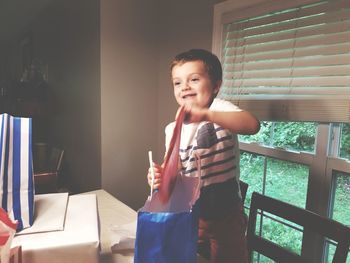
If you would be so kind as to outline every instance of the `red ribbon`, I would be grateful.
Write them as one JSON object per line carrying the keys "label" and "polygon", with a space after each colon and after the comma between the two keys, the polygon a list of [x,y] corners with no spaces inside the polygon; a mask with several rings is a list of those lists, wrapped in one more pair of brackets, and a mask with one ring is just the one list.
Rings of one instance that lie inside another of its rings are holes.
{"label": "red ribbon", "polygon": [[159,189],[159,197],[162,202],[166,203],[169,199],[176,183],[176,179],[178,174],[179,152],[182,125],[184,121],[185,117],[185,111],[183,106],[177,116],[176,122],[173,133],[168,150],[165,157],[162,178],[162,183]]}

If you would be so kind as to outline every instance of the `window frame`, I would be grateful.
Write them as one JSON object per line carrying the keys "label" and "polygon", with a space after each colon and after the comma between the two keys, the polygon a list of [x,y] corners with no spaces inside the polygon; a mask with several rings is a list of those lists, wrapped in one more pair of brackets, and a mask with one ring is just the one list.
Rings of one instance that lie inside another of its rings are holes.
{"label": "window frame", "polygon": [[[310,210],[324,216],[329,216],[330,202],[332,196],[333,178],[332,174],[334,170],[345,172],[350,172],[350,162],[337,157],[338,146],[340,133],[336,123],[343,122],[350,123],[350,120],[344,122],[344,116],[328,116],[308,118],[291,114],[301,104],[298,104],[298,97],[293,100],[287,101],[277,100],[267,103],[254,111],[249,109],[250,102],[240,102],[239,106],[252,112],[261,120],[268,121],[308,121],[318,123],[316,134],[315,147],[315,153],[301,152],[295,152],[290,150],[271,147],[255,143],[239,143],[240,150],[252,153],[287,161],[308,165],[309,167],[309,178],[306,201],[306,209]],[[258,15],[256,10],[261,13],[280,10],[312,3],[319,2],[319,0],[286,0],[282,1],[266,0],[252,0],[248,1],[227,1],[214,5],[213,37],[212,40],[212,52],[221,58],[221,52],[224,24],[233,22],[232,16],[236,15],[235,20],[241,19]],[[325,242],[305,230],[302,243],[302,253],[308,258],[312,258],[318,262],[321,262]],[[345,97],[341,100],[332,100],[329,105],[336,103],[342,102],[345,110],[350,113],[350,98]],[[277,114],[271,115],[259,113],[259,110],[263,110],[267,107],[272,107],[271,112],[277,112]],[[313,100],[312,103],[318,103],[321,101]]]}

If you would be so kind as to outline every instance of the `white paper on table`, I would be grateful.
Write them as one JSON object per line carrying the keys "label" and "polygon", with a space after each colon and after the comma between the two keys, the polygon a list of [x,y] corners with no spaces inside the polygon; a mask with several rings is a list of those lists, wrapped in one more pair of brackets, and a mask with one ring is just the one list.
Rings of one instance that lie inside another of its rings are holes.
{"label": "white paper on table", "polygon": [[112,253],[117,253],[122,250],[133,249],[135,244],[136,234],[137,221],[136,220],[132,222],[127,224],[110,226],[112,227],[110,228],[111,234],[111,247]]}
{"label": "white paper on table", "polygon": [[51,194],[43,194],[35,195],[34,198],[35,205],[34,206],[35,209],[34,214],[34,222],[32,226],[28,228],[24,229],[16,234],[17,235],[31,234],[43,232],[56,231],[61,231],[64,229],[64,225],[67,207],[68,201],[68,193],[53,193]]}
{"label": "white paper on table", "polygon": [[12,243],[12,247],[18,246],[22,246],[22,261],[25,263],[60,263],[64,262],[75,263],[99,263],[99,238],[98,225],[97,200],[95,194],[88,194],[84,195],[69,195],[64,227],[63,231],[53,231],[31,234],[15,236]]}

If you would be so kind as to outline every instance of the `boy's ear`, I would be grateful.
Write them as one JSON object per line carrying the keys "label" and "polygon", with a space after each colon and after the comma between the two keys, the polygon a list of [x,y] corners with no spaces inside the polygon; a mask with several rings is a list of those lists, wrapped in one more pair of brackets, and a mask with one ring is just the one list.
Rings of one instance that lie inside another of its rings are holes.
{"label": "boy's ear", "polygon": [[213,91],[215,95],[217,95],[221,86],[222,82],[223,81],[219,80],[215,83],[214,90]]}

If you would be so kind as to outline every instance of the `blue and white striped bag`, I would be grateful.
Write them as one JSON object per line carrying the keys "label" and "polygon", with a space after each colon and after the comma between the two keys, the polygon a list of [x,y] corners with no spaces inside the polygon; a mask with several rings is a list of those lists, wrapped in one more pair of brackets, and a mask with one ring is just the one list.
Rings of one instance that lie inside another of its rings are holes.
{"label": "blue and white striped bag", "polygon": [[33,224],[34,208],[34,193],[33,176],[32,153],[32,120],[28,118],[13,117],[5,113],[0,115],[0,201],[1,207],[9,213],[10,217],[18,221],[17,232],[32,225]]}

